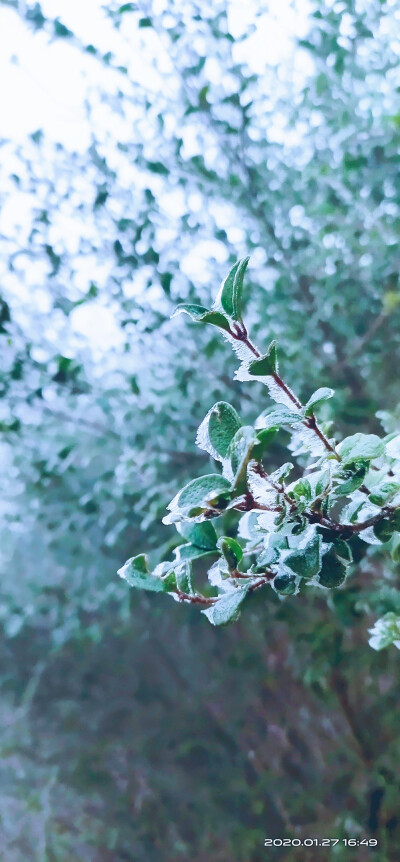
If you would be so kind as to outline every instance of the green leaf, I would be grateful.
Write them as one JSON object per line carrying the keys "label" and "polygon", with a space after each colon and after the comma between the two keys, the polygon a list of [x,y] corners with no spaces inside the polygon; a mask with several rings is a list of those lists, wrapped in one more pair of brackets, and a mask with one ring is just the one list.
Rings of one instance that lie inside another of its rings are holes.
{"label": "green leaf", "polygon": [[256,429],[279,429],[280,427],[285,425],[294,426],[302,422],[303,418],[301,414],[292,412],[291,410],[284,406],[282,406],[262,413],[257,419],[255,425]]}
{"label": "green leaf", "polygon": [[308,479],[304,478],[299,480],[290,490],[289,495],[297,500],[303,499],[309,502],[312,498],[312,491],[310,483]]}
{"label": "green leaf", "polygon": [[192,569],[190,561],[185,561],[183,565],[179,566],[174,570],[176,579],[176,584],[179,590],[189,594],[193,594],[194,592],[192,581]]}
{"label": "green leaf", "polygon": [[253,376],[272,376],[278,371],[277,350],[277,344],[275,340],[271,342],[271,343],[266,354],[250,363],[247,370],[249,374]]}
{"label": "green leaf", "polygon": [[276,483],[281,484],[285,480],[286,480],[292,471],[294,467],[293,462],[284,462],[281,466],[271,473],[270,476]]}
{"label": "green leaf", "polygon": [[331,479],[331,474],[329,469],[327,469],[322,471],[315,486],[315,497],[318,497],[324,494],[328,489],[330,485]]}
{"label": "green leaf", "polygon": [[67,28],[64,24],[57,19],[54,22],[54,31],[56,36],[63,38],[69,38],[73,36],[72,31]]}
{"label": "green leaf", "polygon": [[[345,496],[355,491],[363,484],[369,465],[368,461],[364,460],[349,464],[347,469],[341,469],[334,478],[335,482],[339,480],[340,484],[336,485],[334,489],[335,496]],[[345,481],[340,481],[342,479]]]}
{"label": "green leaf", "polygon": [[210,310],[202,306],[193,304],[180,304],[177,307],[171,317],[174,317],[181,313],[186,313],[196,322],[201,322],[208,323],[226,331],[230,333],[230,327],[229,322],[225,316],[219,312]]}
{"label": "green leaf", "polygon": [[250,258],[246,257],[240,261],[234,277],[233,292],[233,319],[239,321],[240,321],[242,317],[241,313],[242,301],[243,285],[244,277]]}
{"label": "green leaf", "polygon": [[375,536],[383,543],[389,542],[393,535],[396,531],[396,525],[388,519],[383,519],[373,526],[373,531]]}
{"label": "green leaf", "polygon": [[218,598],[218,600],[208,608],[202,612],[209,620],[214,625],[223,625],[237,620],[240,613],[240,607],[249,589],[248,585],[236,588]]}
{"label": "green leaf", "polygon": [[382,506],[392,498],[396,494],[400,491],[400,487],[399,483],[387,481],[385,482],[377,488],[374,489],[369,496],[369,500],[375,505]]}
{"label": "green leaf", "polygon": [[288,550],[288,541],[286,536],[282,536],[278,534],[271,534],[269,537],[268,544],[258,556],[256,562],[257,571],[264,570],[277,563],[279,559],[280,550]]}
{"label": "green leaf", "polygon": [[284,574],[278,574],[272,582],[272,586],[277,593],[284,595],[291,595],[296,592],[296,577],[292,575]]}
{"label": "green leaf", "polygon": [[198,559],[210,555],[214,551],[211,549],[203,549],[189,543],[187,544],[183,544],[176,547],[174,552],[177,561],[190,560]]}
{"label": "green leaf", "polygon": [[221,309],[231,318],[236,321],[241,321],[241,302],[244,276],[249,260],[249,256],[236,262],[231,269],[222,284],[214,304],[214,308]]}
{"label": "green leaf", "polygon": [[219,494],[230,489],[230,484],[228,480],[219,474],[208,474],[192,480],[183,488],[170,504],[168,508],[188,508],[207,504]]}
{"label": "green leaf", "polygon": [[232,478],[233,487],[237,490],[239,486],[243,481],[245,477],[247,464],[251,455],[253,447],[257,442],[257,438],[253,426],[242,426],[236,433],[229,446],[227,454],[227,459],[230,464],[229,472]]}
{"label": "green leaf", "polygon": [[164,590],[168,592],[176,592],[176,586],[177,588],[175,571],[171,567],[171,563],[167,562],[166,563],[162,563],[157,566],[154,571],[154,576],[161,577],[164,585]]}
{"label": "green leaf", "polygon": [[365,505],[366,500],[362,499],[361,500],[352,498],[348,505],[343,508],[341,515],[342,519],[351,523],[356,523],[358,517],[361,511]]}
{"label": "green leaf", "polygon": [[392,537],[394,533],[400,530],[400,509],[397,509],[391,517],[383,519],[373,526],[373,531],[376,537],[383,543],[388,542]]}
{"label": "green leaf", "polygon": [[334,540],[333,547],[335,554],[348,564],[352,563],[353,557],[352,551],[348,543],[342,539]]}
{"label": "green leaf", "polygon": [[196,440],[196,444],[218,460],[222,460],[226,457],[230,443],[236,433],[242,425],[240,418],[235,409],[227,402],[222,401],[215,404],[208,413],[198,429]]}
{"label": "green leaf", "polygon": [[305,406],[305,415],[310,416],[319,405],[331,398],[334,394],[334,390],[326,387],[322,387],[317,389],[310,398]]}
{"label": "green leaf", "polygon": [[348,566],[335,553],[334,549],[332,548],[323,555],[321,571],[319,577],[319,582],[322,586],[330,589],[340,586],[345,580]]}
{"label": "green leaf", "polygon": [[230,570],[235,570],[243,557],[243,550],[239,543],[233,538],[224,536],[224,537],[219,538],[217,546],[221,551],[227,563]]}
{"label": "green leaf", "polygon": [[240,261],[237,261],[233,266],[222,283],[214,304],[215,308],[221,309],[226,312],[227,315],[233,319],[234,311],[234,301],[233,297],[235,276],[239,267]]}
{"label": "green leaf", "polygon": [[309,538],[307,537],[306,541],[300,542],[297,550],[289,552],[289,554],[282,557],[285,566],[289,567],[296,574],[306,579],[311,578],[318,574],[321,568],[321,554],[322,540],[319,534],[315,533]]}
{"label": "green leaf", "polygon": [[357,433],[346,438],[338,445],[337,450],[342,460],[345,464],[364,459],[369,461],[379,457],[384,454],[385,446],[383,442],[377,435],[370,434]]}
{"label": "green leaf", "polygon": [[130,558],[118,571],[119,576],[124,578],[131,587],[152,591],[165,592],[167,587],[161,578],[156,577],[148,571],[145,554]]}
{"label": "green leaf", "polygon": [[278,428],[269,428],[267,429],[262,429],[256,432],[257,442],[252,451],[252,456],[256,461],[261,461],[266,451],[271,443],[274,439],[276,435]]}
{"label": "green leaf", "polygon": [[178,531],[182,535],[193,545],[200,549],[210,551],[216,548],[217,544],[217,535],[213,524],[209,521],[204,521],[206,522],[192,524],[185,522],[179,524]]}
{"label": "green leaf", "polygon": [[169,169],[163,162],[159,161],[146,161],[146,165],[149,170],[154,173],[163,176],[169,176]]}

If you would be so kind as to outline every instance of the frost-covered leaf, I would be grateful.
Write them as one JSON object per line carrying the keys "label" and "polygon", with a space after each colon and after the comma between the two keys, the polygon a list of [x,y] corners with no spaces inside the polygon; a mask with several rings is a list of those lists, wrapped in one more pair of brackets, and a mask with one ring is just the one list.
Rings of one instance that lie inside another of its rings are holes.
{"label": "frost-covered leaf", "polygon": [[345,541],[341,539],[335,539],[333,543],[333,549],[336,555],[348,564],[352,563],[353,559],[352,551],[349,544]]}
{"label": "frost-covered leaf", "polygon": [[231,440],[224,465],[224,473],[231,481],[234,487],[238,488],[245,477],[247,464],[254,446],[257,442],[257,437],[253,426],[242,426]]}
{"label": "frost-covered leaf", "polygon": [[341,557],[337,556],[333,546],[322,556],[322,565],[319,577],[319,582],[321,586],[331,589],[340,586],[344,581],[346,577],[348,567]]}
{"label": "frost-covered leaf", "polygon": [[208,579],[210,584],[218,589],[219,593],[224,593],[228,591],[233,587],[230,581],[229,582],[230,573],[224,558],[215,561],[208,571]]}
{"label": "frost-covered leaf", "polygon": [[275,484],[281,485],[288,477],[292,471],[294,467],[293,462],[285,462],[279,467],[268,475],[271,481]]}
{"label": "frost-covered leaf", "polygon": [[266,353],[259,358],[251,362],[248,367],[248,373],[250,377],[261,378],[268,376],[272,376],[278,372],[277,345],[275,340],[270,343],[270,345]]}
{"label": "frost-covered leaf", "polygon": [[288,567],[296,574],[306,579],[312,578],[320,572],[321,566],[322,538],[315,530],[305,533],[298,545],[296,550],[282,554],[282,561],[286,567]]}
{"label": "frost-covered leaf", "polygon": [[198,429],[196,440],[196,444],[202,449],[206,451],[217,460],[222,460],[226,457],[230,442],[242,424],[239,416],[235,409],[227,402],[222,401],[215,404],[208,413]]}
{"label": "frost-covered leaf", "polygon": [[227,563],[230,570],[236,569],[243,556],[243,551],[241,545],[233,538],[224,536],[218,539],[217,546],[223,555]]}
{"label": "frost-covered leaf", "polygon": [[366,529],[359,533],[359,535],[363,542],[372,545],[378,545],[382,543],[387,541],[387,538],[381,539],[378,538],[373,527],[371,527]]}
{"label": "frost-covered leaf", "polygon": [[349,463],[347,467],[341,468],[334,477],[334,481],[335,485],[334,490],[335,496],[345,496],[354,492],[362,485],[369,467],[369,461],[366,460],[362,461],[358,461],[353,464]]}
{"label": "frost-covered leaf", "polygon": [[279,534],[271,534],[268,538],[266,545],[257,557],[256,564],[256,570],[266,569],[277,564],[279,560],[281,551],[288,550],[288,538]]}
{"label": "frost-covered leaf", "polygon": [[393,645],[400,650],[400,617],[396,614],[392,612],[388,612],[381,618],[376,621],[372,629],[369,630],[371,636],[369,640],[369,645],[374,649],[378,651],[387,647]]}
{"label": "frost-covered leaf", "polygon": [[241,320],[242,298],[244,277],[250,258],[248,257],[240,260],[237,270],[234,277],[233,294],[233,320]]}
{"label": "frost-covered leaf", "polygon": [[[369,519],[380,515],[381,509],[377,506],[371,503],[365,495],[358,491],[356,491],[353,498],[349,504],[342,510],[340,519],[342,523],[348,523],[360,525]],[[387,541],[387,539],[379,539],[375,531],[375,527],[371,527],[358,532],[363,541],[369,544],[378,544],[382,541]],[[393,524],[392,533],[396,527]]]}
{"label": "frost-covered leaf", "polygon": [[174,317],[181,313],[185,313],[189,315],[193,321],[207,323],[213,325],[227,332],[230,332],[230,324],[226,317],[221,312],[210,310],[202,306],[194,304],[179,304],[171,317]]}
{"label": "frost-covered leaf", "polygon": [[310,482],[307,478],[303,478],[287,487],[287,491],[291,497],[297,500],[311,501],[312,497],[312,491]]}
{"label": "frost-covered leaf", "polygon": [[218,294],[214,304],[214,308],[221,309],[231,318],[236,321],[241,321],[241,305],[244,275],[249,261],[249,256],[236,262],[222,283]]}
{"label": "frost-covered leaf", "polygon": [[213,524],[209,521],[202,522],[204,523],[193,524],[186,522],[179,524],[177,528],[180,534],[184,536],[193,545],[204,550],[212,550],[216,548],[217,542],[217,535]]}
{"label": "frost-covered leaf", "polygon": [[221,493],[229,491],[230,485],[229,481],[219,474],[213,474],[208,474],[192,480],[180,491],[167,507],[171,511],[177,509],[179,510],[206,505]]}
{"label": "frost-covered leaf", "polygon": [[[303,454],[307,454],[313,457],[317,458],[321,456],[326,456],[327,452],[324,443],[315,433],[312,429],[301,423],[294,428],[291,440],[288,445],[288,447],[293,454],[297,456]],[[322,431],[324,431],[324,425],[320,426]]]}
{"label": "frost-covered leaf", "polygon": [[126,562],[118,571],[119,576],[127,581],[128,584],[132,587],[151,591],[164,592],[167,590],[167,586],[162,579],[149,572],[147,565],[145,554],[141,554],[127,560]]}
{"label": "frost-covered leaf", "polygon": [[283,574],[278,574],[275,578],[271,583],[273,588],[278,594],[283,595],[291,595],[295,594],[298,588],[297,584],[298,580],[295,575]]}
{"label": "frost-covered leaf", "polygon": [[[367,504],[367,501],[364,495],[360,493],[355,493],[357,494],[353,497],[348,505],[344,507],[341,513],[341,522],[351,524],[356,523],[359,517],[364,510]],[[375,512],[378,510],[374,510]]]}
{"label": "frost-covered leaf", "polygon": [[[212,549],[203,549],[189,543],[178,546],[175,550],[175,554],[177,562],[178,561],[199,559],[199,558],[207,556],[214,552]],[[209,523],[208,521],[203,523]]]}
{"label": "frost-covered leaf", "polygon": [[265,511],[261,513],[258,513],[256,530],[260,533],[265,533],[270,534],[276,527],[279,515],[280,514],[272,510],[270,511]]}
{"label": "frost-covered leaf", "polygon": [[278,429],[274,427],[273,428],[265,429],[258,430],[256,433],[257,441],[252,452],[254,458],[258,460],[262,460],[268,447],[274,439],[276,435]]}
{"label": "frost-covered leaf", "polygon": [[213,307],[226,313],[229,317],[234,318],[234,309],[233,292],[235,276],[239,267],[240,261],[237,261],[232,267],[225,278],[222,282]]}
{"label": "frost-covered leaf", "polygon": [[309,474],[308,478],[313,488],[313,494],[316,498],[321,496],[325,494],[330,487],[331,481],[331,472],[329,468],[326,468],[316,474]]}
{"label": "frost-covered leaf", "polygon": [[271,481],[268,476],[264,475],[264,472],[257,461],[251,460],[248,465],[247,470],[247,478],[249,490],[257,502],[265,506],[272,507],[276,506],[279,498],[278,491],[273,486],[273,480]]}
{"label": "frost-covered leaf", "polygon": [[326,387],[321,387],[315,391],[307,402],[305,406],[305,415],[310,416],[314,412],[315,408],[319,407],[321,403],[323,403],[329,399],[334,396],[334,390],[330,388]]}
{"label": "frost-covered leaf", "polygon": [[400,492],[400,484],[396,482],[389,481],[385,481],[378,487],[374,488],[374,489],[369,496],[369,500],[375,505],[382,506],[391,501],[396,494]]}
{"label": "frost-covered leaf", "polygon": [[255,425],[256,429],[266,429],[279,428],[283,426],[293,426],[297,425],[303,421],[302,415],[282,406],[271,410],[263,411],[257,419]]}
{"label": "frost-covered leaf", "polygon": [[241,381],[257,381],[261,382],[267,386],[271,398],[278,403],[287,406],[291,412],[297,412],[302,416],[300,408],[296,405],[294,397],[286,385],[284,385],[278,376],[277,346],[274,340],[270,345],[266,354],[255,360],[254,357],[249,357],[245,354],[241,365],[235,374],[235,378]]}
{"label": "frost-covered leaf", "polygon": [[245,598],[248,591],[249,585],[234,588],[222,596],[206,610],[202,611],[213,625],[223,625],[237,620],[240,613],[240,606]]}
{"label": "frost-covered leaf", "polygon": [[245,513],[240,520],[238,528],[238,533],[239,537],[244,539],[249,542],[259,541],[259,537],[257,533],[258,519],[258,513],[256,510],[252,510]]}
{"label": "frost-covered leaf", "polygon": [[[400,530],[400,509],[390,518],[385,518],[378,522],[373,528],[373,533],[380,542],[385,543],[391,539],[394,533]],[[362,536],[364,539],[364,532]]]}
{"label": "frost-covered leaf", "polygon": [[383,442],[377,435],[371,434],[364,434],[360,432],[346,438],[338,445],[337,450],[342,460],[345,464],[360,460],[372,460],[379,457],[384,454],[385,447]]}
{"label": "frost-covered leaf", "polygon": [[178,566],[174,569],[176,579],[176,583],[179,590],[185,593],[192,594],[194,593],[193,585],[192,580],[192,569],[190,561],[185,561],[182,565]]}

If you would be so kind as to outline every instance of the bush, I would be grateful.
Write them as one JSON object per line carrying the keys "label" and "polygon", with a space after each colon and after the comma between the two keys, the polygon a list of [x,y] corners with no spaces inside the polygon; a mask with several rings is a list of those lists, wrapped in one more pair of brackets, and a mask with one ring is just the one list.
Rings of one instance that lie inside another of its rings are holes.
{"label": "bush", "polygon": [[[250,339],[242,315],[242,292],[248,257],[232,266],[211,309],[187,303],[179,306],[174,314],[184,312],[194,320],[217,326],[242,362],[235,374],[239,381],[264,383],[277,406],[265,409],[251,425],[244,425],[235,409],[224,400],[213,405],[198,429],[196,444],[220,464],[222,469],[192,480],[179,491],[169,505],[164,524],[175,524],[183,541],[177,545],[173,561],[164,561],[150,572],[144,554],[130,558],[118,572],[132,587],[155,592],[166,592],[179,602],[200,605],[211,624],[220,625],[237,620],[244,600],[256,590],[269,585],[281,597],[307,593],[307,586],[331,590],[343,586],[352,568],[354,545],[358,563],[371,546],[383,545],[397,561],[400,542],[400,434],[393,432],[384,437],[358,432],[337,443],[332,434],[332,422],[318,422],[315,414],[335,395],[331,388],[321,387],[303,404],[284,380],[279,369],[276,341],[272,341],[263,355]],[[290,434],[287,446],[297,462],[285,462],[269,473],[262,460],[274,437],[282,428]],[[369,644],[378,650],[392,643],[399,647],[400,617],[388,613],[374,628]],[[213,591],[199,592],[193,582],[193,567],[208,558],[207,576]],[[219,537],[212,522],[218,522]]]}

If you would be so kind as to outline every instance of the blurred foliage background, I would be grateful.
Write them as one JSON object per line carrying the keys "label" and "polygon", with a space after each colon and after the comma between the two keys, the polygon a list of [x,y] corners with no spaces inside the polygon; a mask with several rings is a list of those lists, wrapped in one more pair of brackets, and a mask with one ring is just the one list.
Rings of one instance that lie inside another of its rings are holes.
{"label": "blurred foliage background", "polygon": [[[394,860],[400,857],[397,651],[375,653],[367,647],[368,628],[381,612],[400,611],[396,569],[378,556],[364,563],[346,586],[327,600],[318,594],[293,603],[255,594],[238,625],[214,631],[195,609],[173,606],[165,597],[130,593],[114,573],[126,558],[150,547],[157,562],[170,550],[173,532],[159,526],[168,502],[186,480],[209,469],[208,458],[193,445],[197,426],[215,400],[229,400],[249,422],[261,411],[266,392],[231,381],[236,361],[217,334],[169,316],[179,301],[209,304],[230,264],[250,253],[246,321],[260,346],[278,338],[285,377],[305,399],[320,385],[334,386],[337,433],[395,428],[398,421],[399,315],[400,139],[399,8],[392,0],[344,0],[294,5],[176,0],[105,4],[99,26],[91,26],[90,15],[54,17],[54,3],[0,2],[4,33],[24,35],[16,62],[23,66],[25,44],[38,51],[57,51],[67,80],[78,60],[86,81],[83,117],[72,135],[51,136],[39,126],[24,137],[1,137],[0,293],[1,623],[2,682],[1,841],[6,862],[177,862],[257,862],[268,857],[264,837],[377,837],[378,849],[358,848],[357,859]],[[274,848],[274,860],[347,859],[353,851],[333,851]],[[285,14],[297,36],[285,42],[279,27]],[[270,454],[281,462],[285,439],[279,437]]]}

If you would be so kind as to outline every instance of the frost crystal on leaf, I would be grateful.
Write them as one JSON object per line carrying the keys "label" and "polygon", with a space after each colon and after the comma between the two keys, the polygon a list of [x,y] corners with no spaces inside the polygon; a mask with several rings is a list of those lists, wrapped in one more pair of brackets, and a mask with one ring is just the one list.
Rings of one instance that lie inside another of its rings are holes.
{"label": "frost crystal on leaf", "polygon": [[257,516],[257,525],[256,530],[259,533],[271,533],[274,529],[277,517],[277,513],[272,511],[267,512],[263,512]]}
{"label": "frost crystal on leaf", "polygon": [[278,499],[278,493],[266,476],[260,475],[260,466],[258,462],[253,460],[249,462],[247,470],[248,484],[250,490],[255,500],[259,503],[267,507],[272,507],[277,505]]}
{"label": "frost crystal on leaf", "polygon": [[389,441],[386,445],[386,452],[389,457],[395,459],[400,460],[400,435],[397,435]]}
{"label": "frost crystal on leaf", "polygon": [[[289,408],[293,413],[300,412],[289,395],[281,388],[272,375],[262,375],[250,374],[248,369],[250,362],[242,362],[242,363],[235,373],[235,379],[242,382],[252,382],[257,381],[262,383],[267,386],[270,397],[276,402]],[[250,354],[251,361],[254,361],[254,355]],[[247,360],[247,356],[239,357]]]}
{"label": "frost crystal on leaf", "polygon": [[316,436],[312,429],[309,428],[304,425],[300,425],[296,427],[291,440],[288,446],[294,455],[308,454],[316,458],[325,454],[326,450],[324,443],[320,438]]}

